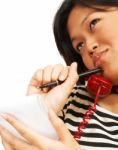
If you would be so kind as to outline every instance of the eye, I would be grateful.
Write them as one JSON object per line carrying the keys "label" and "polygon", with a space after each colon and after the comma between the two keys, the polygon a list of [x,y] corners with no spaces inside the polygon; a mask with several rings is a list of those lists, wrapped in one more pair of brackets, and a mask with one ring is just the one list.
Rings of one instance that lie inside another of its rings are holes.
{"label": "eye", "polygon": [[84,46],[84,43],[82,42],[81,42],[77,44],[77,51],[78,49],[79,53]]}
{"label": "eye", "polygon": [[98,18],[95,19],[93,19],[90,23],[89,28],[90,26],[90,30],[94,29],[96,25],[98,22],[99,21],[101,20]]}

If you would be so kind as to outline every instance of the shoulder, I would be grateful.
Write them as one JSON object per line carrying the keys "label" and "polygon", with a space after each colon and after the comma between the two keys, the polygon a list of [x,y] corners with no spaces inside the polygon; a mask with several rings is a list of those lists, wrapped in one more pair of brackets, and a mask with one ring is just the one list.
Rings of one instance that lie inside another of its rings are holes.
{"label": "shoulder", "polygon": [[88,107],[89,106],[93,104],[94,100],[94,99],[88,92],[85,86],[86,85],[76,85],[73,89],[71,93],[68,98],[68,100],[64,107],[64,109],[68,109],[71,108],[72,110],[73,107],[77,107],[78,108],[82,107],[87,109]]}
{"label": "shoulder", "polygon": [[73,100],[82,103],[80,102],[84,101],[84,103],[88,104],[86,103],[90,104],[93,103],[93,99],[94,99],[92,95],[91,96],[87,90],[85,85],[76,85],[73,89],[70,95],[69,96],[68,100],[71,101]]}

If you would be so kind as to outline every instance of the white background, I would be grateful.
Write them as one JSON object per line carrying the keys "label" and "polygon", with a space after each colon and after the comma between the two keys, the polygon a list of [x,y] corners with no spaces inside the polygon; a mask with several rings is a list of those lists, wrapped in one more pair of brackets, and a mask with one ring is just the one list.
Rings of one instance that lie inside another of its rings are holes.
{"label": "white background", "polygon": [[[31,77],[36,70],[50,64],[53,65],[57,63],[64,63],[63,59],[62,59],[57,50],[53,35],[52,26],[54,15],[62,0],[6,0],[0,0],[0,105],[1,105],[15,101],[16,103],[18,97],[24,95],[26,91],[28,83]],[[2,150],[2,147],[0,147],[0,150]]]}

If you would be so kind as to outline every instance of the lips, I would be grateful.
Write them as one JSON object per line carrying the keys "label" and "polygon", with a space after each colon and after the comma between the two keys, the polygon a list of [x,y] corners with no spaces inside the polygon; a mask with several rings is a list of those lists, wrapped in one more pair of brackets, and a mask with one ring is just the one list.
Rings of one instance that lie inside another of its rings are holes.
{"label": "lips", "polygon": [[105,60],[105,56],[106,56],[108,50],[104,50],[100,52],[98,52],[93,54],[93,60],[95,67],[102,67],[103,64]]}

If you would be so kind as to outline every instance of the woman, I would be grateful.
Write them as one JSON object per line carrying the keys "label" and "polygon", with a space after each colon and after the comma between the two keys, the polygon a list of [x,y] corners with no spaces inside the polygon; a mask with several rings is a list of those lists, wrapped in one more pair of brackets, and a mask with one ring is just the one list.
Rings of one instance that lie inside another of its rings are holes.
{"label": "woman", "polygon": [[[57,13],[55,18],[54,25],[54,33],[56,42],[60,53],[64,58],[68,66],[64,67],[60,64],[53,66],[48,66],[43,69],[39,69],[33,77],[29,86],[28,90],[28,94],[38,93],[42,95],[46,106],[49,110],[49,117],[59,137],[58,141],[53,140],[42,136],[29,129],[19,121],[13,117],[9,115],[4,115],[3,118],[7,120],[10,124],[16,128],[16,129],[28,142],[22,141],[7,131],[2,127],[0,128],[0,132],[5,150],[20,150],[24,149],[39,150],[45,150],[47,149],[56,150],[60,149],[65,150],[99,150],[103,149],[108,150],[118,149],[118,96],[117,92],[118,80],[118,62],[117,64],[118,56],[118,28],[118,1],[116,0],[65,0],[62,4]],[[77,82],[79,77],[76,72],[80,73],[88,69],[93,69],[97,67],[101,67],[103,71],[103,76],[112,82],[113,86],[112,92],[104,97],[100,97],[97,103],[96,107],[97,111],[93,113],[92,118],[87,120],[89,123],[87,124],[85,129],[82,129],[83,133],[80,139],[78,139],[79,137],[74,138],[76,134],[84,116],[89,107],[94,104],[94,99],[92,95],[88,93],[83,82],[83,80],[79,79],[79,85],[75,86]],[[64,83],[54,88],[50,89],[37,89],[37,87],[45,83],[49,82],[54,80],[60,80],[64,81]],[[57,114],[61,116],[62,120],[61,120],[55,115]],[[70,132],[66,129],[68,128]]]}

